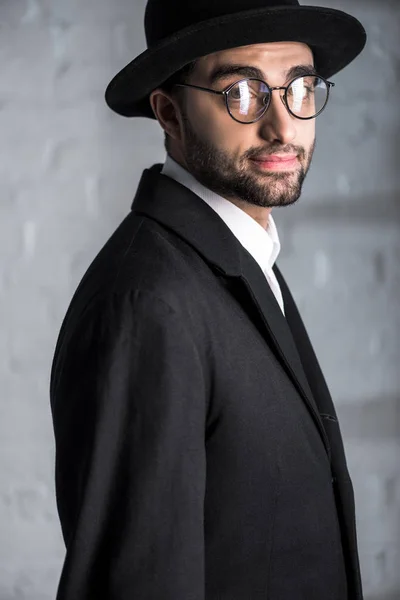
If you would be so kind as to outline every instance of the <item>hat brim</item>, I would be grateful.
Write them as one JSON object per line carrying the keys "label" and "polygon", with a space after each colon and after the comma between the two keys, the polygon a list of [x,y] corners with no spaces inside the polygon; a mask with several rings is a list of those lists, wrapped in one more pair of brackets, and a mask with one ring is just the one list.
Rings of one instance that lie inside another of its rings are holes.
{"label": "hat brim", "polygon": [[356,58],[364,48],[366,41],[366,33],[360,22],[354,17],[336,9],[305,6],[297,7],[281,7],[250,10],[201,22],[194,26],[188,27],[165,39],[156,46],[145,51],[123,68],[111,81],[106,89],[105,98],[108,105],[111,109],[122,116],[155,118],[149,99],[150,93],[186,64],[200,57],[222,50],[260,43],[284,41],[295,41],[307,44],[313,51],[315,65],[320,75],[326,78],[332,77]]}

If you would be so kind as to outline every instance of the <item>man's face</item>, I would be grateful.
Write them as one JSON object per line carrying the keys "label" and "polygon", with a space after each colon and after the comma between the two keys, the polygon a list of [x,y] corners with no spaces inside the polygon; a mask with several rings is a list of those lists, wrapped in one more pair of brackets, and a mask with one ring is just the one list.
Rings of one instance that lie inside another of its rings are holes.
{"label": "man's face", "polygon": [[[233,120],[226,109],[224,97],[195,89],[185,88],[185,101],[181,103],[183,126],[180,153],[188,169],[202,184],[222,196],[238,204],[243,203],[265,208],[293,204],[299,198],[304,179],[309,169],[315,145],[315,119],[301,120],[289,114],[280,97],[283,91],[273,91],[270,105],[265,115],[257,122],[250,124],[242,124]],[[294,77],[286,77],[289,70],[301,65],[313,65],[313,56],[310,48],[304,44],[291,42],[252,45],[220,52],[201,58],[188,82],[221,91],[232,83],[249,76],[263,78],[271,87],[287,85]],[[213,77],[214,70],[227,65],[239,65],[246,69],[218,78]],[[295,161],[259,163],[253,159],[267,156],[285,158],[295,157]],[[250,74],[249,67],[257,68],[261,73]]]}

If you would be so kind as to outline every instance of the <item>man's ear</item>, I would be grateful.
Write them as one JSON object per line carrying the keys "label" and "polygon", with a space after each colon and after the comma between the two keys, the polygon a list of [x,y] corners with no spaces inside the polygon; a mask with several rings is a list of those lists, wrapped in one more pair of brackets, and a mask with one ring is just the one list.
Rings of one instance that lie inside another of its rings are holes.
{"label": "man's ear", "polygon": [[160,125],[170,137],[170,138],[180,140],[181,138],[181,129],[180,110],[177,98],[161,89],[160,87],[151,92],[149,100],[155,116],[157,119]]}

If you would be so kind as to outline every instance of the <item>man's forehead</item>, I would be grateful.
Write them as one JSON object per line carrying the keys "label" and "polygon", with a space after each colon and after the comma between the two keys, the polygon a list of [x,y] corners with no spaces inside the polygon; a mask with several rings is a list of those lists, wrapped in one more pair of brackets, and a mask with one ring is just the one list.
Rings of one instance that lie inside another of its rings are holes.
{"label": "man's forehead", "polygon": [[313,63],[313,53],[310,47],[304,43],[298,42],[271,42],[238,47],[220,51],[204,56],[198,60],[198,64],[201,70],[205,72],[209,72],[216,66],[230,61],[241,62],[250,64],[256,61],[267,61],[275,60],[290,63],[302,63],[306,62]]}

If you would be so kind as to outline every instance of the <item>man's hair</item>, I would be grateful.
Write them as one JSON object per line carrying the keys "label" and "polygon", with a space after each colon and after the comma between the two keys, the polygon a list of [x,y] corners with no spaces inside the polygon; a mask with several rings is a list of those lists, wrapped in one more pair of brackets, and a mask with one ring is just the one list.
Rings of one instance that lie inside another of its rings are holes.
{"label": "man's hair", "polygon": [[[197,59],[187,64],[165,81],[160,87],[161,89],[170,94],[174,94],[179,100],[183,99],[184,88],[174,87],[175,84],[180,83],[187,83],[191,74],[192,74],[195,69],[197,63]],[[167,152],[169,151],[171,138],[165,131],[164,136],[164,145]]]}

